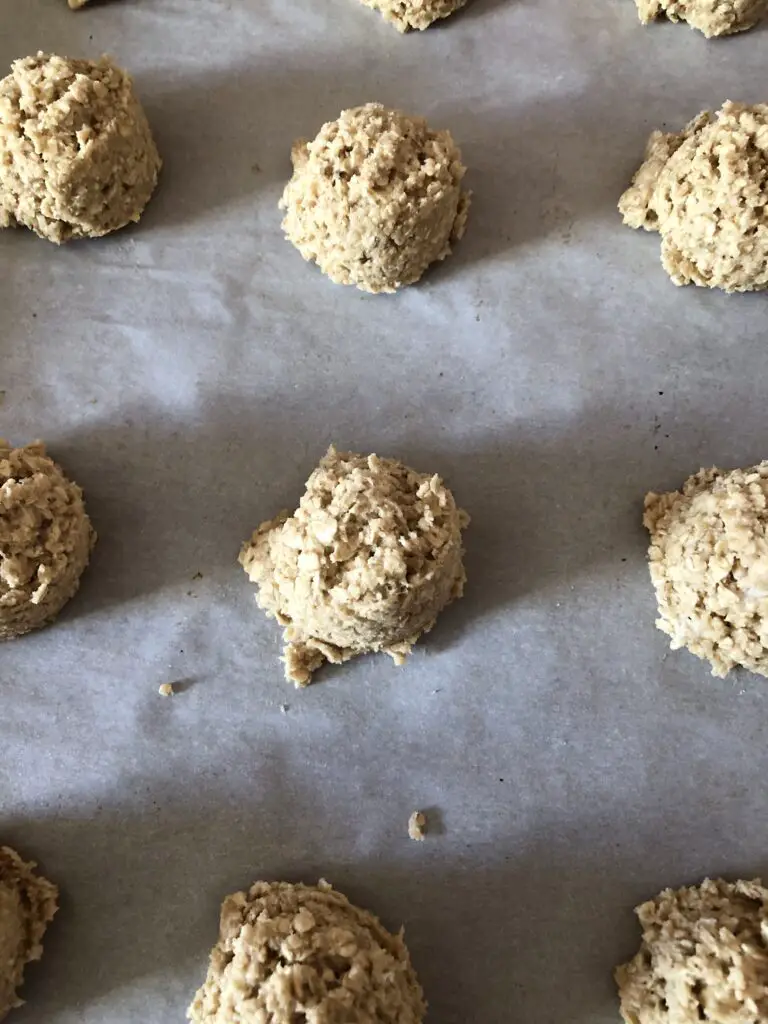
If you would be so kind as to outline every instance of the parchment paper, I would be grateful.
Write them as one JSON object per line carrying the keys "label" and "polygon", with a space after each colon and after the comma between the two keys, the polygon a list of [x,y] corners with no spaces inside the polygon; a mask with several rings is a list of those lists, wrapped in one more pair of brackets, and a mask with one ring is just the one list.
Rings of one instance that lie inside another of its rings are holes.
{"label": "parchment paper", "polygon": [[[632,0],[478,0],[441,27],[403,38],[355,0],[114,0],[71,12],[62,0],[0,0],[0,67],[39,49],[86,57],[108,51],[133,72],[165,161],[162,186],[139,226],[105,240],[56,248],[21,230],[0,233],[0,433],[20,444],[39,436],[84,490],[100,540],[80,594],[54,627],[0,649],[0,834],[62,886],[62,906],[13,1024],[95,1024],[182,1020],[216,938],[220,899],[258,878],[314,881],[321,875],[405,934],[437,1024],[608,1024],[619,1019],[611,970],[638,946],[632,906],[666,886],[768,871],[766,682],[747,674],[716,682],[692,655],[671,652],[655,626],[640,510],[646,490],[674,488],[701,465],[749,465],[768,454],[766,299],[674,288],[660,266],[658,238],[624,229],[615,208],[653,127],[677,127],[728,98],[764,102],[766,30],[710,43],[683,25],[639,26]],[[261,520],[294,503],[329,441],[442,473],[474,520],[467,534],[469,589],[401,670],[382,656],[327,670],[303,693],[282,681],[279,629],[257,610],[251,585],[235,561],[240,543]],[[462,147],[475,197],[467,235],[451,259],[398,297],[371,297],[330,284],[282,239],[276,203],[290,171],[289,146],[349,106],[375,99],[450,128]],[[423,845],[407,839],[408,814],[426,809],[431,829]],[[162,682],[181,684],[172,700],[157,696]]]}

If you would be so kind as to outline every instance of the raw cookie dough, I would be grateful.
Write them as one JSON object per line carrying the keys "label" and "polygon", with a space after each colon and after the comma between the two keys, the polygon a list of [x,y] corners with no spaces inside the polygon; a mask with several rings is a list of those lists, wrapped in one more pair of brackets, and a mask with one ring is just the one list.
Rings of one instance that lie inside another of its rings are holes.
{"label": "raw cookie dough", "polygon": [[470,521],[438,476],[420,474],[394,460],[337,452],[332,446],[310,477],[296,513],[262,523],[242,549],[238,560],[258,588],[257,603],[285,628],[285,663],[287,679],[303,687],[326,659],[335,665],[365,652],[385,652],[401,665],[420,635],[432,628],[441,609],[462,594],[465,578],[461,532]]}
{"label": "raw cookie dough", "polygon": [[640,950],[630,962],[617,968],[615,975],[621,1001],[621,1012],[626,1024],[699,1024],[700,1020],[720,1024],[757,1024],[768,1019],[768,892],[758,880],[729,882],[706,879],[701,885],[666,891],[635,909],[644,933]]}
{"label": "raw cookie dough", "polygon": [[366,5],[381,12],[386,21],[393,23],[399,31],[404,32],[414,29],[423,30],[438,20],[446,18],[464,6],[469,0],[360,0]]}
{"label": "raw cookie dough", "polygon": [[27,963],[40,959],[43,951],[42,939],[48,925],[57,911],[58,890],[54,885],[34,872],[35,864],[24,862],[15,851],[6,846],[0,846],[0,1021],[4,1019],[11,1009],[23,1005],[16,993],[23,981],[24,969]]}
{"label": "raw cookie dough", "polygon": [[725,472],[715,468],[700,471],[688,479],[680,492],[646,495],[644,524],[652,536],[649,551],[650,572],[658,603],[659,617],[655,625],[670,636],[672,649],[686,648],[697,656],[710,662],[714,676],[724,677],[730,669],[740,666],[768,677],[768,461],[754,467]]}
{"label": "raw cookie dough", "polygon": [[134,93],[130,76],[105,57],[97,61],[75,60],[42,53],[13,62],[11,73],[0,81],[0,227],[23,226],[57,244],[76,238],[101,236],[138,221],[155,188],[161,164],[146,118]]}
{"label": "raw cookie dough", "polygon": [[291,1024],[301,1021],[320,1024],[421,1024],[427,1008],[402,935],[391,935],[373,915],[350,904],[346,898],[322,880],[317,887],[298,884],[257,882],[247,891],[228,897],[222,905],[219,942],[212,950],[207,978],[188,1011],[189,1019],[197,1024]]}
{"label": "raw cookie dough", "polygon": [[7,640],[45,625],[52,621],[78,588],[81,575],[87,565],[96,536],[85,510],[81,489],[69,480],[58,465],[47,456],[42,441],[15,449],[0,438],[0,640]]}
{"label": "raw cookie dough", "polygon": [[753,28],[762,18],[768,9],[768,0],[636,0],[641,22],[646,24],[663,16],[674,22],[685,21],[693,28],[698,29],[708,38],[741,32]]}
{"label": "raw cookie dough", "polygon": [[647,147],[645,160],[618,205],[627,226],[661,232],[661,262],[676,285],[695,284],[737,293],[768,288],[768,105],[746,106],[728,101],[716,115],[706,111],[690,122],[680,134],[652,133]]}
{"label": "raw cookie dough", "polygon": [[294,173],[283,194],[280,205],[286,212],[282,225],[285,234],[307,261],[314,261],[331,280],[373,293],[393,292],[420,279],[429,265],[450,255],[452,243],[464,235],[470,196],[460,188],[466,169],[461,161],[461,154],[448,131],[431,132],[425,120],[371,103],[342,112],[338,120],[325,124],[313,142],[298,141],[292,150]]}

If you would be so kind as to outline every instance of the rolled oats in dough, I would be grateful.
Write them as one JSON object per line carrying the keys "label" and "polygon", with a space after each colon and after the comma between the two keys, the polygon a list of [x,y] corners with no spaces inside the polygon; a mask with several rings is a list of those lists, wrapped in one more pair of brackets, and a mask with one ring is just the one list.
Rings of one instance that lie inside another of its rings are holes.
{"label": "rolled oats in dough", "polygon": [[716,469],[702,470],[688,479],[680,491],[664,494],[649,493],[645,500],[644,524],[651,534],[649,565],[658,605],[657,627],[670,636],[672,649],[685,648],[711,664],[714,675],[724,677],[730,669],[740,666],[768,677],[768,461],[753,467],[726,472]]}
{"label": "rolled oats in dough", "polygon": [[717,114],[704,111],[679,134],[652,133],[643,163],[618,205],[626,225],[660,232],[662,264],[676,285],[694,284],[734,292],[761,290],[768,287],[768,105],[746,106],[728,101]]}
{"label": "rolled oats in dough", "polygon": [[10,75],[0,81],[0,227],[22,226],[57,244],[78,238],[102,236],[138,221],[155,188],[161,163],[146,117],[134,93],[130,76],[105,57],[97,61],[77,60],[42,53],[13,62]]}
{"label": "rolled oats in dough", "polygon": [[36,864],[24,862],[16,852],[7,846],[0,846],[0,1020],[4,1019],[11,1009],[23,1005],[16,992],[22,986],[25,964],[40,959],[43,951],[42,940],[48,924],[56,914],[58,893],[56,886],[34,872]]}
{"label": "rolled oats in dough", "polygon": [[336,665],[365,652],[385,652],[401,665],[420,635],[432,628],[441,609],[462,594],[465,578],[461,532],[470,521],[438,476],[420,474],[392,459],[337,452],[332,446],[310,477],[297,510],[261,524],[241,550],[239,561],[258,589],[257,603],[285,628],[285,676],[299,686],[310,684],[312,675],[326,660]]}
{"label": "rolled oats in dough", "polygon": [[431,132],[425,120],[372,103],[342,112],[338,120],[325,124],[313,142],[298,141],[293,150],[294,173],[279,204],[285,212],[282,230],[307,261],[313,261],[335,283],[350,284],[370,293],[393,292],[420,279],[429,265],[450,255],[452,244],[464,233],[470,194],[461,190],[465,170],[460,152],[448,131]]}
{"label": "rolled oats in dough", "polygon": [[187,1013],[196,1024],[275,1024],[351,1024],[421,1024],[426,1010],[423,995],[401,934],[392,936],[371,913],[357,908],[322,880],[317,887],[298,884],[257,882],[247,891],[228,897],[222,905],[219,940],[211,954],[208,975]]}
{"label": "rolled oats in dough", "polygon": [[446,18],[466,5],[469,0],[360,0],[366,5],[378,11],[402,33],[413,29],[424,30],[438,20]]}
{"label": "rolled oats in dough", "polygon": [[706,879],[701,885],[666,891],[635,909],[643,930],[642,946],[633,959],[615,970],[625,1024],[699,1024],[700,1020],[718,1024],[757,1024],[768,1020],[768,892],[758,880],[729,882]]}
{"label": "rolled oats in dough", "polygon": [[741,32],[753,28],[765,15],[768,10],[768,0],[636,0],[641,22],[646,24],[663,16],[674,22],[687,22],[691,27],[699,30],[708,38]]}
{"label": "rolled oats in dough", "polygon": [[81,489],[69,480],[58,465],[47,456],[42,441],[15,449],[0,438],[0,640],[7,640],[45,625],[52,621],[78,588],[81,575],[88,563],[95,536],[84,506]]}

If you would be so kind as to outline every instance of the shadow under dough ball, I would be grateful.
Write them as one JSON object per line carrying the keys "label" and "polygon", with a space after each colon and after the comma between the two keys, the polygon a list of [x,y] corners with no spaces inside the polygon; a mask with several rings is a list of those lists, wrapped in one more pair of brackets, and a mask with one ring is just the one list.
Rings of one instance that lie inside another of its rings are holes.
{"label": "shadow under dough ball", "polygon": [[380,12],[387,21],[393,24],[401,32],[412,30],[424,30],[437,21],[448,17],[466,5],[469,0],[360,0],[363,4]]}
{"label": "shadow under dough ball", "polygon": [[40,959],[43,951],[42,940],[48,924],[53,918],[57,910],[58,890],[54,885],[34,872],[35,863],[25,863],[13,849],[0,845],[0,1021],[4,1019],[11,1009],[22,1005],[23,1001],[17,997],[17,990],[22,984],[26,963]]}
{"label": "shadow under dough ball", "polygon": [[326,660],[336,665],[366,652],[385,652],[401,665],[420,635],[432,628],[442,608],[462,595],[465,576],[461,533],[470,520],[438,476],[420,474],[394,460],[337,452],[332,446],[310,477],[297,510],[262,524],[241,550],[239,561],[258,589],[257,603],[285,628],[285,677],[299,686],[309,685],[313,674]]}
{"label": "shadow under dough ball", "polygon": [[308,261],[313,261],[335,283],[350,284],[370,293],[393,292],[420,279],[429,265],[450,255],[452,244],[464,233],[470,196],[460,188],[465,171],[459,150],[448,131],[432,132],[425,121],[373,103],[343,111],[338,120],[325,124],[313,142],[297,141],[292,152],[294,173],[279,203],[285,214],[282,226],[286,236]]}
{"label": "shadow under dough ball", "polygon": [[719,1024],[757,1024],[768,1019],[768,892],[758,880],[729,882],[706,879],[701,885],[666,891],[635,909],[643,931],[642,944],[634,959],[616,969],[615,975],[621,1002],[621,1012],[626,1024],[699,1024],[702,1020]]}
{"label": "shadow under dough ball", "polygon": [[641,22],[645,24],[663,17],[675,22],[687,22],[689,26],[699,30],[708,38],[743,32],[756,26],[768,11],[768,0],[635,0],[637,5]]}
{"label": "shadow under dough ball", "polygon": [[145,114],[134,92],[130,76],[104,56],[99,61],[77,60],[42,53],[13,62],[10,74],[0,81],[0,227],[25,226],[43,238],[58,244],[74,239],[100,237],[139,220],[156,186],[161,163]]}
{"label": "shadow under dough ball", "polygon": [[78,589],[81,576],[87,565],[96,536],[86,513],[81,489],[66,477],[60,467],[47,456],[42,441],[15,450],[0,438],[0,641],[14,638],[50,623]]}
{"label": "shadow under dough ball", "polygon": [[768,289],[768,105],[746,106],[728,101],[716,114],[706,111],[690,122],[680,134],[651,133],[644,161],[618,205],[626,225],[661,233],[661,262],[675,285],[695,284],[735,293]]}
{"label": "shadow under dough ball", "polygon": [[256,882],[249,890],[226,898],[221,911],[219,940],[211,954],[208,975],[187,1013],[195,1024],[290,1024],[300,1021],[316,1021],[325,1024],[421,1024],[427,1007],[402,936],[389,933],[373,915],[352,905],[344,896],[322,880],[317,887],[298,884]]}
{"label": "shadow under dough ball", "polygon": [[658,605],[657,627],[670,636],[672,649],[685,648],[711,664],[714,676],[724,677],[732,668],[741,667],[768,677],[768,461],[754,467],[726,472],[714,468],[701,471],[688,479],[681,490],[665,494],[649,493],[645,500],[644,524],[650,533],[649,565]]}

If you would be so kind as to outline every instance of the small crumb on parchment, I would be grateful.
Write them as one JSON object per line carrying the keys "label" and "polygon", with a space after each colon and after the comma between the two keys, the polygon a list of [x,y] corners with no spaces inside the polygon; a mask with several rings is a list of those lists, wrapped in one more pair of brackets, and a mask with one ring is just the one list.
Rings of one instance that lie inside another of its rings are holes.
{"label": "small crumb on parchment", "polygon": [[175,692],[174,687],[172,683],[165,683],[160,686],[158,691],[159,695],[165,697],[169,697],[173,696]]}
{"label": "small crumb on parchment", "polygon": [[414,811],[411,815],[408,822],[408,834],[411,840],[422,842],[425,838],[425,835],[427,822],[424,813],[420,811]]}

